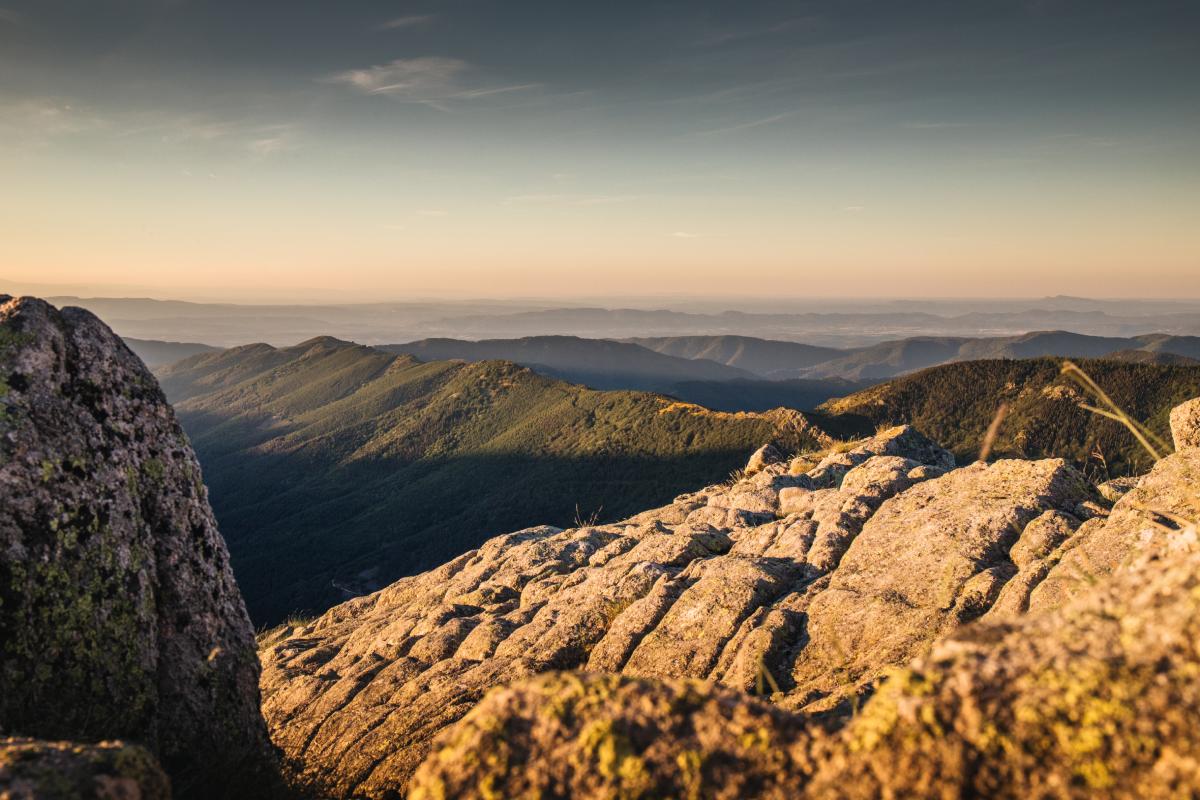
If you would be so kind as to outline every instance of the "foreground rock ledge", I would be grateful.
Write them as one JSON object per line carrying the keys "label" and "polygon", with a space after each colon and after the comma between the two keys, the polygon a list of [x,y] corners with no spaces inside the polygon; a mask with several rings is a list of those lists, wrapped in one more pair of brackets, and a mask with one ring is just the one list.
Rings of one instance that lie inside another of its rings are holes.
{"label": "foreground rock ledge", "polygon": [[71,308],[60,311],[38,299],[0,297],[0,726],[7,734],[84,741],[121,738],[142,744],[159,757],[179,794],[198,796],[263,795],[272,783],[273,757],[259,709],[258,672],[253,633],[210,508],[195,456],[153,377],[113,332],[87,311]]}

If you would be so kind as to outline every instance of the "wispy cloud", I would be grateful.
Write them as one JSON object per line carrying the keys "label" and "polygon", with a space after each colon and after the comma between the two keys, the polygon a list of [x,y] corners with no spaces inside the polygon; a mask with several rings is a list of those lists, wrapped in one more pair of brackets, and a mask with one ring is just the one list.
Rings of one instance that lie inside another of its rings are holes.
{"label": "wispy cloud", "polygon": [[175,148],[204,146],[244,152],[263,157],[295,149],[299,146],[300,130],[296,125],[285,123],[268,123],[245,119],[225,119],[194,113],[180,113],[156,109],[115,111],[96,109],[64,98],[34,97],[0,104],[0,137],[21,147],[41,148],[82,136],[110,138],[117,141],[139,139],[152,143]]}
{"label": "wispy cloud", "polygon": [[697,132],[693,135],[705,137],[724,135],[769,125],[776,123],[795,116],[798,112],[790,111],[727,126]]}
{"label": "wispy cloud", "polygon": [[7,103],[0,104],[0,133],[8,140],[22,141],[27,144],[43,144],[52,139],[84,133],[105,130],[111,127],[111,122],[95,112],[79,107],[64,98],[27,98]]}
{"label": "wispy cloud", "polygon": [[694,46],[717,46],[743,40],[763,37],[809,27],[820,21],[815,17],[804,17],[784,20],[768,26],[750,29],[724,31],[705,37],[694,42]]}
{"label": "wispy cloud", "polygon": [[434,15],[409,15],[391,19],[377,26],[377,30],[396,30],[422,26],[428,24],[434,20]]}
{"label": "wispy cloud", "polygon": [[17,11],[0,7],[0,23],[17,24],[21,19],[21,14]]}
{"label": "wispy cloud", "polygon": [[671,234],[672,237],[682,239],[689,239],[700,238],[700,234],[690,232],[682,231],[676,231]]}
{"label": "wispy cloud", "polygon": [[484,89],[465,90],[450,96],[457,99],[475,99],[500,94],[539,88],[542,84],[534,83],[527,83]]}
{"label": "wispy cloud", "polygon": [[911,121],[901,124],[904,128],[920,130],[930,130],[951,129],[977,127],[977,123],[967,122],[943,121]]}
{"label": "wispy cloud", "polygon": [[469,68],[468,63],[459,59],[437,57],[421,57],[410,59],[397,59],[387,64],[345,71],[334,76],[332,80],[371,94],[424,95],[446,96],[454,93],[453,83],[457,76]]}
{"label": "wispy cloud", "polygon": [[331,81],[345,85],[364,93],[390,96],[404,101],[420,103],[448,112],[453,101],[469,101],[504,93],[508,93],[538,88],[540,84],[532,83],[492,86],[471,86],[463,79],[473,69],[469,63],[459,59],[442,57],[421,57],[410,59],[398,59],[386,64],[345,71],[332,76]]}
{"label": "wispy cloud", "polygon": [[627,202],[637,199],[637,195],[612,195],[569,193],[535,193],[510,196],[503,201],[503,205],[510,206],[530,205],[547,206],[569,206],[573,207],[607,205]]}
{"label": "wispy cloud", "polygon": [[295,127],[291,125],[273,125],[258,128],[250,133],[259,134],[256,138],[252,138],[246,145],[250,152],[261,157],[267,157],[296,150],[299,146],[298,133]]}

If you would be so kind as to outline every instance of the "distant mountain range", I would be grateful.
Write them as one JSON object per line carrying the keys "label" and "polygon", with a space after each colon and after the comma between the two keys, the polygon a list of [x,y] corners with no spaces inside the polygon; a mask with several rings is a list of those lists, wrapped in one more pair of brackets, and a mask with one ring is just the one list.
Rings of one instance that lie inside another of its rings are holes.
{"label": "distant mountain range", "polygon": [[597,391],[550,378],[507,362],[466,363],[442,360],[429,362],[324,337],[287,348],[254,345],[192,356],[157,373],[195,448],[251,614],[260,623],[275,622],[296,610],[314,610],[458,555],[497,533],[535,524],[567,525],[578,519],[615,519],[725,477],[757,447],[772,440],[789,449],[816,447],[824,441],[798,413],[722,414],[646,392]]}
{"label": "distant mountain range", "polygon": [[931,366],[958,361],[1005,358],[1015,359],[1053,356],[1071,358],[1100,358],[1112,353],[1130,350],[1163,353],[1194,358],[1200,355],[1200,337],[1155,334],[1133,337],[1097,337],[1062,331],[1044,331],[1009,337],[966,338],[940,337],[918,337],[872,346],[806,369],[773,373],[772,377],[799,377],[812,378],[839,377],[849,379],[884,379]]}
{"label": "distant mountain range", "polygon": [[[243,305],[228,303],[201,303],[130,298],[57,297],[49,298],[56,305],[77,305],[95,312],[123,336],[151,340],[204,342],[225,347],[261,341],[283,346],[318,335],[330,335],[367,344],[380,344],[436,337],[472,340],[558,335],[608,339],[737,336],[838,348],[854,348],[918,336],[951,337],[1015,336],[1033,330],[1069,330],[1088,335],[1128,337],[1157,332],[1175,335],[1200,335],[1200,300],[1102,300],[1062,297],[1019,300],[954,300],[856,301],[829,299],[779,299],[739,301],[740,308],[732,309],[715,300],[613,298],[610,305],[586,305],[542,300],[486,301],[424,300],[354,304]],[[729,364],[753,371],[748,365]]]}
{"label": "distant mountain range", "polygon": [[[839,379],[801,379],[772,381],[761,379],[754,371],[704,358],[701,352],[722,355],[754,365],[769,365],[768,358],[775,351],[790,365],[798,360],[791,353],[840,353],[844,351],[741,337],[703,337],[705,346],[691,346],[690,339],[659,340],[662,347],[692,354],[682,357],[650,349],[640,343],[558,336],[539,336],[505,340],[468,341],[449,339],[427,339],[405,344],[377,346],[387,352],[411,354],[423,360],[461,359],[466,361],[505,360],[526,366],[542,374],[599,389],[627,389],[657,392],[722,411],[763,411],[779,407],[810,409],[830,398],[853,392],[867,384]],[[723,345],[716,340],[739,338],[740,342]]]}
{"label": "distant mountain range", "polygon": [[[547,374],[598,388],[628,388],[665,392],[702,405],[715,396],[724,398],[715,408],[762,408],[780,404],[774,400],[789,400],[782,404],[804,408],[871,383],[940,364],[977,359],[1056,357],[1097,358],[1121,352],[1121,359],[1160,362],[1200,358],[1200,337],[1150,334],[1133,337],[1098,337],[1062,331],[1041,331],[1006,337],[914,337],[848,350],[738,336],[685,336],[615,341],[558,336],[538,336],[515,339],[472,341],[449,339],[427,339],[403,345],[381,345],[385,351],[410,353],[426,359],[457,358],[470,361],[504,358]],[[738,390],[720,391],[712,382],[737,383]],[[778,386],[779,381],[802,381]]]}
{"label": "distant mountain range", "polygon": [[[620,389],[658,392],[721,411],[762,411],[783,406],[807,411],[830,399],[850,394],[880,381],[941,364],[980,359],[1056,357],[1107,358],[1129,362],[1184,365],[1200,359],[1200,337],[1151,334],[1134,337],[1099,337],[1052,330],[1007,337],[916,337],[847,350],[737,336],[670,337],[621,341],[563,336],[545,336],[475,341],[442,338],[376,346],[386,353],[413,355],[425,361],[456,359],[472,362],[502,359],[531,368],[541,374],[598,389]],[[167,386],[180,399],[244,377],[247,370],[268,366],[286,357],[283,351],[262,343],[234,349],[241,355],[232,366],[222,360],[210,365],[211,374],[190,376],[187,388]],[[129,344],[153,366],[163,366],[178,356],[214,350],[206,345],[128,340]]]}
{"label": "distant mountain range", "polygon": [[848,350],[782,341],[767,340],[746,336],[723,335],[719,336],[689,336],[642,338],[633,338],[626,340],[656,352],[687,359],[704,359],[745,370],[759,376],[765,376],[788,370],[800,370],[848,355]]}

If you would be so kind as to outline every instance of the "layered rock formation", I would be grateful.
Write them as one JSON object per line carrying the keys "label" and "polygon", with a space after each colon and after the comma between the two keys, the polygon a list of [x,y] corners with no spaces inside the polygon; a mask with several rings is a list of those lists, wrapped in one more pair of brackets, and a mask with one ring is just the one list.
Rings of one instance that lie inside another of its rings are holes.
{"label": "layered rock formation", "polygon": [[[784,715],[755,699],[707,684],[674,680],[635,687],[606,675],[549,675],[497,690],[443,737],[411,783],[413,798],[524,796],[554,797],[751,796],[778,798],[984,797],[1124,798],[1194,797],[1200,782],[1200,548],[1195,520],[1200,519],[1200,448],[1186,447],[1160,463],[1107,514],[1079,526],[1061,510],[1046,510],[1030,521],[1008,550],[1016,575],[1000,586],[998,599],[981,622],[952,630],[906,665],[885,670],[869,698],[838,726],[807,715]],[[875,641],[858,641],[839,659],[849,673],[869,653],[891,657],[876,641],[895,642],[894,628],[875,622]],[[973,524],[948,552],[962,556],[988,527]],[[836,583],[867,535],[865,527],[831,577]],[[905,560],[881,570],[888,583],[906,579]],[[929,528],[916,525],[910,537],[938,548]],[[1022,614],[1022,602],[1004,602],[1011,591],[1029,600],[1034,611]],[[927,614],[929,602],[910,602],[902,614]],[[878,610],[869,591],[861,595],[867,615]],[[845,607],[851,629],[860,630],[854,606]],[[888,502],[899,505],[920,496],[911,490]],[[796,706],[786,692],[772,698]],[[998,520],[992,511],[976,519]]]}
{"label": "layered rock formation", "polygon": [[869,798],[888,797],[1095,798],[1193,797],[1200,782],[1200,652],[1200,551],[1192,528],[1167,535],[1134,563],[1056,612],[964,627],[907,668],[892,671],[879,690],[843,728],[831,732],[808,717],[785,714],[756,699],[709,684],[673,680],[640,685],[612,676],[552,674],[497,690],[440,740],[413,780],[410,797],[421,800],[499,797],[658,797]]}
{"label": "layered rock formation", "polygon": [[258,707],[258,669],[253,634],[208,503],[196,458],[152,375],[116,336],[89,312],[70,308],[59,311],[40,300],[0,297],[0,726],[7,734],[88,742],[120,738],[143,744],[161,759],[181,796],[260,795],[271,790],[273,756]]}
{"label": "layered rock formation", "polygon": [[[757,453],[742,480],[678,497],[672,504],[612,525],[565,530],[538,528],[502,536],[430,573],[400,581],[377,594],[351,601],[263,646],[264,713],[295,785],[333,797],[388,797],[402,791],[438,733],[467,714],[491,688],[518,682],[509,695],[495,696],[445,740],[449,749],[428,761],[422,791],[449,796],[498,781],[495,796],[512,796],[526,790],[505,776],[545,769],[558,749],[591,740],[589,753],[621,780],[622,753],[640,751],[649,729],[682,731],[660,761],[627,766],[650,776],[637,792],[679,794],[687,782],[688,741],[706,741],[694,754],[715,758],[704,794],[722,796],[714,784],[741,770],[749,783],[731,782],[728,797],[754,789],[770,797],[774,779],[801,773],[788,759],[758,758],[753,743],[731,749],[668,713],[690,703],[713,732],[728,722],[747,734],[758,721],[767,739],[809,737],[797,718],[753,704],[747,694],[770,695],[778,707],[819,715],[829,724],[852,713],[886,671],[921,655],[939,638],[984,615],[1020,614],[1086,516],[1104,513],[1094,489],[1061,460],[1007,461],[956,469],[949,454],[910,428],[900,427],[818,461],[781,463],[770,452]],[[453,741],[468,750],[484,746],[469,725],[491,725],[523,727],[503,759],[486,748],[454,767]],[[621,783],[557,772],[545,796],[624,790]],[[539,673],[583,669],[595,677],[519,681]],[[589,729],[607,721],[627,730],[612,741]],[[485,781],[483,763],[510,765]],[[559,721],[538,717],[549,708]]]}

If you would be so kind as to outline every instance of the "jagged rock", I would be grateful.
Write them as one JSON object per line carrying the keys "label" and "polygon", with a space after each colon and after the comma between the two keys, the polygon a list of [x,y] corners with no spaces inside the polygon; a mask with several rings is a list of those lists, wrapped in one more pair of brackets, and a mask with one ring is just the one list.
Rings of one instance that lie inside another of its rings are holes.
{"label": "jagged rock", "polygon": [[1031,592],[1043,582],[1056,562],[1054,554],[1066,551],[1059,548],[1074,535],[1081,521],[1068,513],[1049,509],[1029,523],[1009,552],[1009,558],[1017,569],[1017,574],[1005,584],[992,607],[985,614],[985,618],[996,618],[1021,614],[1028,610]]}
{"label": "jagged rock", "polygon": [[753,453],[749,459],[743,471],[744,477],[750,477],[762,471],[767,465],[771,464],[780,463],[784,458],[782,453],[772,444],[766,444]]}
{"label": "jagged rock", "polygon": [[[690,683],[630,682],[608,676],[543,676],[494,692],[478,709],[446,734],[413,779],[412,796],[419,798],[525,796],[597,798],[747,796],[803,798],[955,797],[1134,798],[1194,797],[1200,779],[1200,546],[1194,525],[1154,538],[1138,555],[1054,612],[1007,617],[960,628],[911,665],[890,671],[857,714],[838,729],[811,717],[773,713],[750,697]],[[1060,534],[1042,530],[1017,555],[1027,567]],[[1040,514],[1043,526],[1058,527],[1054,520]]]}
{"label": "jagged rock", "polygon": [[1072,597],[1108,575],[1121,563],[1137,554],[1147,542],[1200,518],[1200,449],[1188,449],[1162,459],[1138,482],[1137,486],[1118,499],[1108,516],[1087,521],[1076,535],[1062,545],[1062,550],[1051,557],[1053,565],[1046,577],[1029,595],[1030,610],[1046,610],[1060,606]]}
{"label": "jagged rock", "polygon": [[848,451],[831,453],[812,470],[807,473],[815,487],[837,487],[847,472],[873,456],[900,456],[940,470],[952,469],[955,464],[954,456],[910,426],[902,425],[881,432],[874,437]]}
{"label": "jagged rock", "polygon": [[853,690],[877,676],[880,670],[916,656],[940,633],[981,616],[993,604],[1003,585],[1017,571],[1008,554],[1028,524],[1045,511],[1070,509],[1089,493],[1085,479],[1059,459],[1030,462],[1006,459],[989,465],[980,462],[917,485],[885,502],[863,526],[832,574],[828,588],[816,596],[806,610],[805,645],[798,656],[790,676],[796,687],[794,703],[805,704]]}
{"label": "jagged rock", "polygon": [[1196,398],[1174,407],[1170,413],[1170,423],[1175,449],[1179,451],[1192,448],[1200,448],[1200,398]]}
{"label": "jagged rock", "polygon": [[0,798],[7,800],[169,800],[171,794],[169,781],[152,755],[143,748],[121,742],[104,742],[88,745],[71,742],[52,742],[23,738],[0,738]]}
{"label": "jagged rock", "polygon": [[44,738],[90,741],[120,737],[144,744],[161,759],[181,794],[233,792],[264,793],[271,782],[272,753],[259,709],[254,637],[189,444],[152,376],[116,335],[88,312],[70,307],[60,312],[40,300],[0,298],[0,723],[7,732]]}
{"label": "jagged rock", "polygon": [[1119,477],[1102,483],[1097,486],[1097,490],[1101,497],[1111,503],[1114,503],[1134,488],[1140,480],[1140,476],[1134,477]]}

